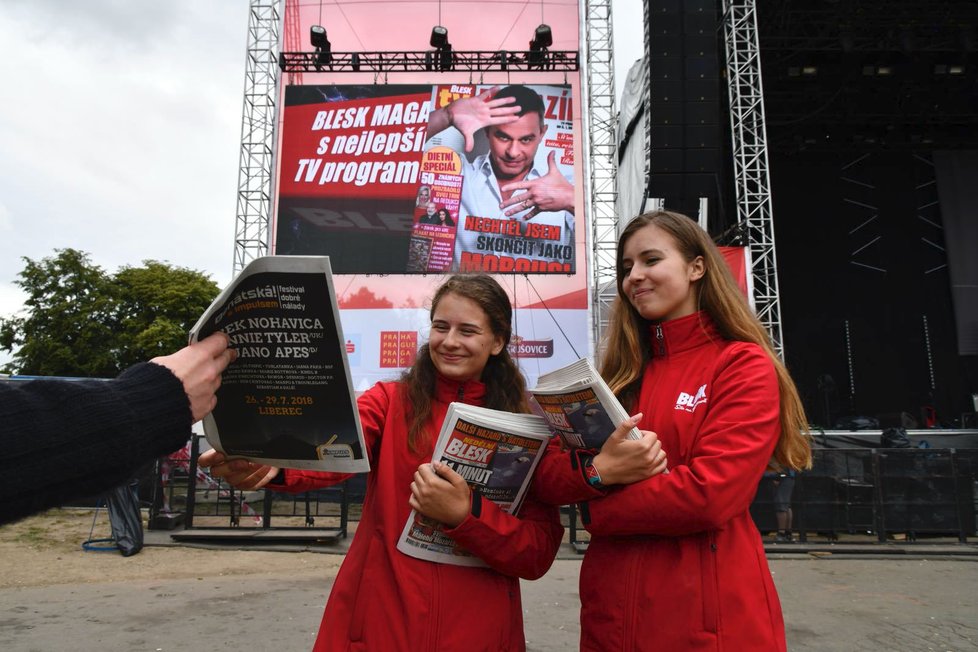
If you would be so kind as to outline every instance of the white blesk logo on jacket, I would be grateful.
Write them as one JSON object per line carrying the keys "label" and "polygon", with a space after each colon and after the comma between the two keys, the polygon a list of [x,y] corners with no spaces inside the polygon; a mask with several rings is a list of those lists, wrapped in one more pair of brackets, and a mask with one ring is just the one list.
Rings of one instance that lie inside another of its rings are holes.
{"label": "white blesk logo on jacket", "polygon": [[695,396],[689,394],[685,392],[680,392],[676,402],[675,409],[693,413],[698,406],[707,402],[706,387],[708,386],[704,383],[696,392]]}

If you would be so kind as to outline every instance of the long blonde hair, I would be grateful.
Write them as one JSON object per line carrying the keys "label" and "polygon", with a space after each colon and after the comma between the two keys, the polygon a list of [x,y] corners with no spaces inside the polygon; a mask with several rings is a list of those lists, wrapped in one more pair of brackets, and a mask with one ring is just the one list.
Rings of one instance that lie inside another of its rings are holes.
{"label": "long blonde hair", "polygon": [[667,211],[655,211],[638,216],[629,223],[620,236],[617,247],[617,294],[608,325],[605,352],[602,358],[601,373],[611,388],[627,407],[633,407],[638,395],[644,368],[652,356],[648,334],[650,322],[642,317],[627,299],[622,286],[626,273],[623,266],[623,252],[625,244],[639,229],[653,225],[670,234],[675,240],[685,260],[691,263],[698,255],[703,258],[704,274],[694,285],[697,296],[697,308],[707,313],[724,339],[756,343],[767,353],[775,368],[779,387],[781,432],[772,463],[776,466],[798,470],[811,467],[811,450],[807,419],[796,387],[787,369],[775,352],[767,332],[752,311],[739,288],[722,256],[705,231],[685,215]]}

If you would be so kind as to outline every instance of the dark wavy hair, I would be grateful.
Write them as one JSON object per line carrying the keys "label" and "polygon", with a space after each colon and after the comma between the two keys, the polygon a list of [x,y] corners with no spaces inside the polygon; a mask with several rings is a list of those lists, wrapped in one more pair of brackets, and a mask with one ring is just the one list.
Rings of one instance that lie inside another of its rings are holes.
{"label": "dark wavy hair", "polygon": [[[439,303],[445,296],[451,294],[472,300],[480,306],[487,316],[492,333],[502,338],[504,345],[499,353],[490,356],[480,379],[486,386],[485,406],[494,409],[527,414],[530,410],[527,400],[525,379],[507,350],[512,334],[512,307],[509,297],[496,280],[486,274],[458,274],[450,277],[438,288],[432,300],[429,317],[433,317]],[[414,363],[401,377],[408,404],[411,409],[408,441],[410,449],[415,452],[432,441],[435,433],[427,432],[425,426],[431,414],[431,403],[435,390],[437,373],[426,342],[419,350]]]}

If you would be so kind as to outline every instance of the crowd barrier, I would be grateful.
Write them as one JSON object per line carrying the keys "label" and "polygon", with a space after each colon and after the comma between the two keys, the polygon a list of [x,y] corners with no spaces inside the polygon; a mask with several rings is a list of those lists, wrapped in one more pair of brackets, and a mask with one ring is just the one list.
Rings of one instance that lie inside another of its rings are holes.
{"label": "crowd barrier", "polygon": [[[834,539],[844,534],[861,535],[868,540],[884,541],[898,534],[908,542],[930,536],[952,537],[962,542],[975,536],[978,488],[978,449],[907,448],[903,449],[861,448],[825,448],[818,445],[813,452],[813,469],[797,474],[791,501],[794,533],[801,542],[814,535]],[[169,528],[179,523],[187,532],[214,533],[253,530],[276,531],[306,540],[346,537],[349,520],[358,520],[366,485],[365,475],[358,475],[335,487],[296,495],[268,491],[240,492],[196,467],[198,438],[194,438],[183,459],[171,460],[158,477],[159,486],[150,515],[150,527]],[[762,534],[776,531],[772,476],[761,479],[750,507],[752,517]],[[588,540],[575,509],[565,507],[562,512],[564,522],[570,529],[570,543],[583,552]]]}

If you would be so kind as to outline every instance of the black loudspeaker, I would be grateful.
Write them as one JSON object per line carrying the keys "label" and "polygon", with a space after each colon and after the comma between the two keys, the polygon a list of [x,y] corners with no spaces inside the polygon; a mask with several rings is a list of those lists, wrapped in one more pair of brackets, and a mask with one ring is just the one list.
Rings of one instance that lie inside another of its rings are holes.
{"label": "black loudspeaker", "polygon": [[651,160],[648,196],[664,199],[665,207],[696,217],[701,196],[707,198],[713,208],[717,207],[721,191],[718,176],[721,172],[722,146],[719,39],[720,15],[718,0],[649,0],[650,109]]}

